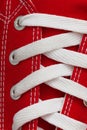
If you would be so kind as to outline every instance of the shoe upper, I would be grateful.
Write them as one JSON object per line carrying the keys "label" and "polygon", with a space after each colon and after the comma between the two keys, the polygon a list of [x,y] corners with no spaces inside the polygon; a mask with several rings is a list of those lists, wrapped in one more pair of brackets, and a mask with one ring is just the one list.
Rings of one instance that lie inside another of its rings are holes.
{"label": "shoe upper", "polygon": [[[22,95],[22,97],[18,100],[13,101],[10,95],[10,89],[11,89],[13,85],[20,81],[28,75],[34,72],[35,71],[40,69],[40,64],[41,64],[46,67],[54,64],[58,64],[60,62],[53,61],[55,60],[50,59],[43,55],[38,55],[21,62],[16,66],[11,65],[9,61],[9,56],[12,51],[25,45],[31,44],[30,43],[41,39],[44,38],[58,34],[61,34],[67,32],[67,31],[56,29],[36,27],[27,27],[22,30],[16,30],[14,26],[14,22],[17,17],[37,12],[42,13],[50,14],[69,17],[74,18],[85,20],[87,19],[87,13],[86,15],[87,7],[87,1],[85,0],[76,0],[78,1],[73,0],[69,1],[70,0],[50,0],[52,1],[46,0],[3,0],[1,1],[0,2],[0,53],[0,130],[11,130],[12,128],[13,117],[15,113],[24,108],[33,104],[37,103],[40,97],[40,99],[45,100],[53,98],[57,98],[65,96],[65,99],[61,113],[67,116],[87,124],[87,108],[83,103],[83,101],[77,98],[70,95],[54,89],[44,84],[39,85]],[[26,124],[21,128],[24,130],[36,130],[38,126],[44,129],[45,130],[55,130],[55,126],[51,125],[40,118],[32,121]],[[87,69],[85,69],[78,67],[74,67],[73,74],[72,72],[71,80],[72,80],[85,86],[87,86]],[[84,33],[80,46],[70,47],[66,49],[86,54],[87,52],[87,35],[85,34]],[[66,77],[69,78],[71,77]]]}

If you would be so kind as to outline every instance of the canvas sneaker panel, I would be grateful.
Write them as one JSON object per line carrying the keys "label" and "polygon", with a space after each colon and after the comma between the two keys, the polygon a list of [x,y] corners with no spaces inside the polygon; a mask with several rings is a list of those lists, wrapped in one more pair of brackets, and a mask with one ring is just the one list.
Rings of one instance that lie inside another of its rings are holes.
{"label": "canvas sneaker panel", "polygon": [[[12,0],[2,0],[4,1],[0,1],[0,130],[12,130],[12,126],[13,118],[14,114],[21,109],[34,103],[38,102],[39,92],[39,87],[37,87],[26,93],[26,95],[24,95],[18,100],[13,100],[10,95],[10,90],[14,84],[21,80],[26,76],[39,68],[40,57],[38,56],[31,58],[27,60],[21,64],[14,66],[10,63],[9,58],[10,53],[14,50],[26,44],[28,44],[32,42],[41,38],[41,31],[39,28],[29,27],[31,28],[26,28],[23,30],[17,30],[14,25],[15,20],[19,17],[23,15],[29,14],[35,12],[36,12],[36,10],[34,6],[30,1]],[[29,123],[21,128],[24,130],[32,129],[32,128],[36,129],[37,124],[37,120],[33,121],[34,122]]]}
{"label": "canvas sneaker panel", "polygon": [[[4,1],[0,3],[1,9],[0,20],[1,24],[0,25],[1,31],[0,36],[1,44],[0,48],[1,56],[0,62],[1,60],[0,69],[1,67],[0,74],[1,102],[1,130],[7,130],[7,129],[11,130],[12,128],[13,116],[14,118],[15,113],[28,106],[34,104],[39,101],[39,98],[43,100],[51,99],[54,98],[65,97],[65,99],[63,107],[61,113],[73,119],[75,119],[84,123],[87,124],[87,108],[85,104],[84,106],[83,100],[77,98],[52,88],[45,84],[44,83],[40,85],[40,88],[36,87],[26,93],[22,95],[20,99],[14,101],[11,97],[10,94],[10,90],[12,87],[14,85],[27,76],[40,68],[40,65],[43,65],[45,67],[53,65],[60,63],[60,62],[50,59],[43,55],[39,56],[32,57],[25,60],[17,65],[12,65],[9,61],[9,57],[10,53],[18,48],[19,48],[42,38],[46,38],[50,36],[53,36],[57,34],[61,34],[69,31],[65,30],[64,32],[63,30],[47,28],[42,28],[42,30],[38,27],[26,27],[22,30],[20,25],[17,29],[17,27],[18,26],[14,27],[14,23],[16,19],[21,17],[19,16],[24,16],[24,15],[36,12],[36,8],[37,9],[39,13],[51,14],[59,16],[63,16],[80,19],[85,20],[87,19],[86,10],[86,4],[87,4],[86,0],[82,1],[83,0],[71,1],[67,0],[66,2],[63,0],[56,1],[52,0],[51,1],[47,0],[34,0],[30,1],[28,0],[6,1],[2,0]],[[28,123],[21,128],[24,130],[28,130],[26,129],[33,130],[44,130],[53,130],[57,129],[59,130],[60,129],[56,127],[47,122],[40,118]],[[71,80],[72,80],[81,84],[82,85],[87,86],[86,78],[87,76],[87,69],[85,69],[78,67],[74,67],[73,74],[72,72]],[[85,35],[84,35],[81,41],[81,42],[80,46],[68,47],[67,49],[86,54],[87,42],[87,36]],[[69,77],[65,77],[69,79],[71,78]],[[9,119],[9,123],[8,125],[8,121]],[[19,24],[18,22],[17,25]]]}

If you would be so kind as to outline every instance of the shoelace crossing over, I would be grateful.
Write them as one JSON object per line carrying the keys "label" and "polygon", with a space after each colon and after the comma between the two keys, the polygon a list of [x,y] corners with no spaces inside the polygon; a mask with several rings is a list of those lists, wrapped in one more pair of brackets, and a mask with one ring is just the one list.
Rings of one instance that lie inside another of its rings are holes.
{"label": "shoelace crossing over", "polygon": [[[43,14],[39,14],[34,14],[27,15],[20,17],[15,21],[15,25],[16,29],[20,30],[27,26],[38,26],[51,28],[60,29],[71,31],[70,33],[66,33],[49,37],[32,43],[32,44],[27,45],[17,49],[12,52],[9,59],[10,59],[11,64],[16,65],[20,62],[25,60],[33,56],[40,54],[42,54],[52,59],[64,63],[62,64],[58,64],[46,67],[45,67],[41,65],[41,69],[37,71],[34,72],[28,76],[12,87],[11,92],[11,97],[14,99],[18,100],[21,96],[23,94],[38,85],[42,83],[44,83],[48,85],[53,88],[69,94],[79,98],[84,101],[86,106],[87,96],[87,88],[84,86],[71,80],[65,78],[62,76],[70,76],[72,75],[73,67],[76,66],[80,67],[85,68],[87,69],[87,55],[77,52],[72,51],[65,49],[64,48],[64,47],[75,46],[80,44],[82,38],[82,34],[87,34],[87,21],[70,18],[59,16]],[[21,110],[14,115],[12,130],[17,130],[23,126],[26,123],[30,121],[39,117],[41,117],[46,121],[56,126],[65,130],[77,130],[81,129],[82,130],[86,130],[87,126],[87,124],[81,122],[70,118],[62,114],[56,112],[63,110],[62,109],[64,98],[59,98],[57,99],[52,99],[44,101],[39,100],[41,101],[40,102],[33,105],[27,107]],[[36,21],[34,20],[37,19]],[[49,109],[52,108],[51,110]]]}

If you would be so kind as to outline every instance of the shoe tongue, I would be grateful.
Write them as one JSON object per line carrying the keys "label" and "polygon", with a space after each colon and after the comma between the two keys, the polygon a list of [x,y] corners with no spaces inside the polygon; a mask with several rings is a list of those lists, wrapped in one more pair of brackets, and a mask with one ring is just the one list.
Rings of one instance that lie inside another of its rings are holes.
{"label": "shoe tongue", "polygon": [[65,16],[70,17],[81,19],[85,19],[86,21],[87,17],[87,0],[32,0],[36,7],[38,11],[38,12],[50,14]]}
{"label": "shoe tongue", "polygon": [[[66,95],[66,96],[64,104],[62,111],[63,115],[64,113],[65,115],[77,120],[83,122],[87,124],[87,108],[84,104],[83,101],[75,97],[71,96],[67,94]],[[85,88],[87,85],[87,69],[80,68],[78,67],[74,67],[74,69],[71,79],[78,83],[83,85]],[[84,35],[80,46],[79,48],[79,52],[82,53],[87,54],[87,35]]]}

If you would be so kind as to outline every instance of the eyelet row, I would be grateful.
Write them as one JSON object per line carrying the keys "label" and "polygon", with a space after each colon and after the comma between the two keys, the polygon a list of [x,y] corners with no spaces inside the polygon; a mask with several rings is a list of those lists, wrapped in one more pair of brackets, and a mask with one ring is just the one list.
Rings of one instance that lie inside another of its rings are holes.
{"label": "eyelet row", "polygon": [[[25,27],[20,25],[20,18],[23,16],[19,16],[19,18],[18,16],[14,22],[14,26],[16,30],[20,30],[19,31],[24,29]],[[9,59],[10,63],[13,65],[17,65],[19,63],[15,57],[15,51],[14,51],[10,54]],[[13,100],[17,100],[21,97],[20,96],[16,97],[15,94],[15,90],[12,86],[11,92],[10,90],[10,95]],[[87,108],[87,101],[83,101],[83,103]]]}
{"label": "eyelet row", "polygon": [[[16,30],[20,31],[24,29],[25,27],[20,25],[20,18],[23,16],[19,16],[19,18],[18,16],[14,22],[14,26]],[[9,60],[12,65],[17,65],[19,63],[16,58],[15,55],[15,51],[12,51],[9,57]],[[16,97],[15,94],[15,89],[16,88],[12,87],[10,93],[11,98],[14,100],[17,100],[21,97],[19,96]]]}

